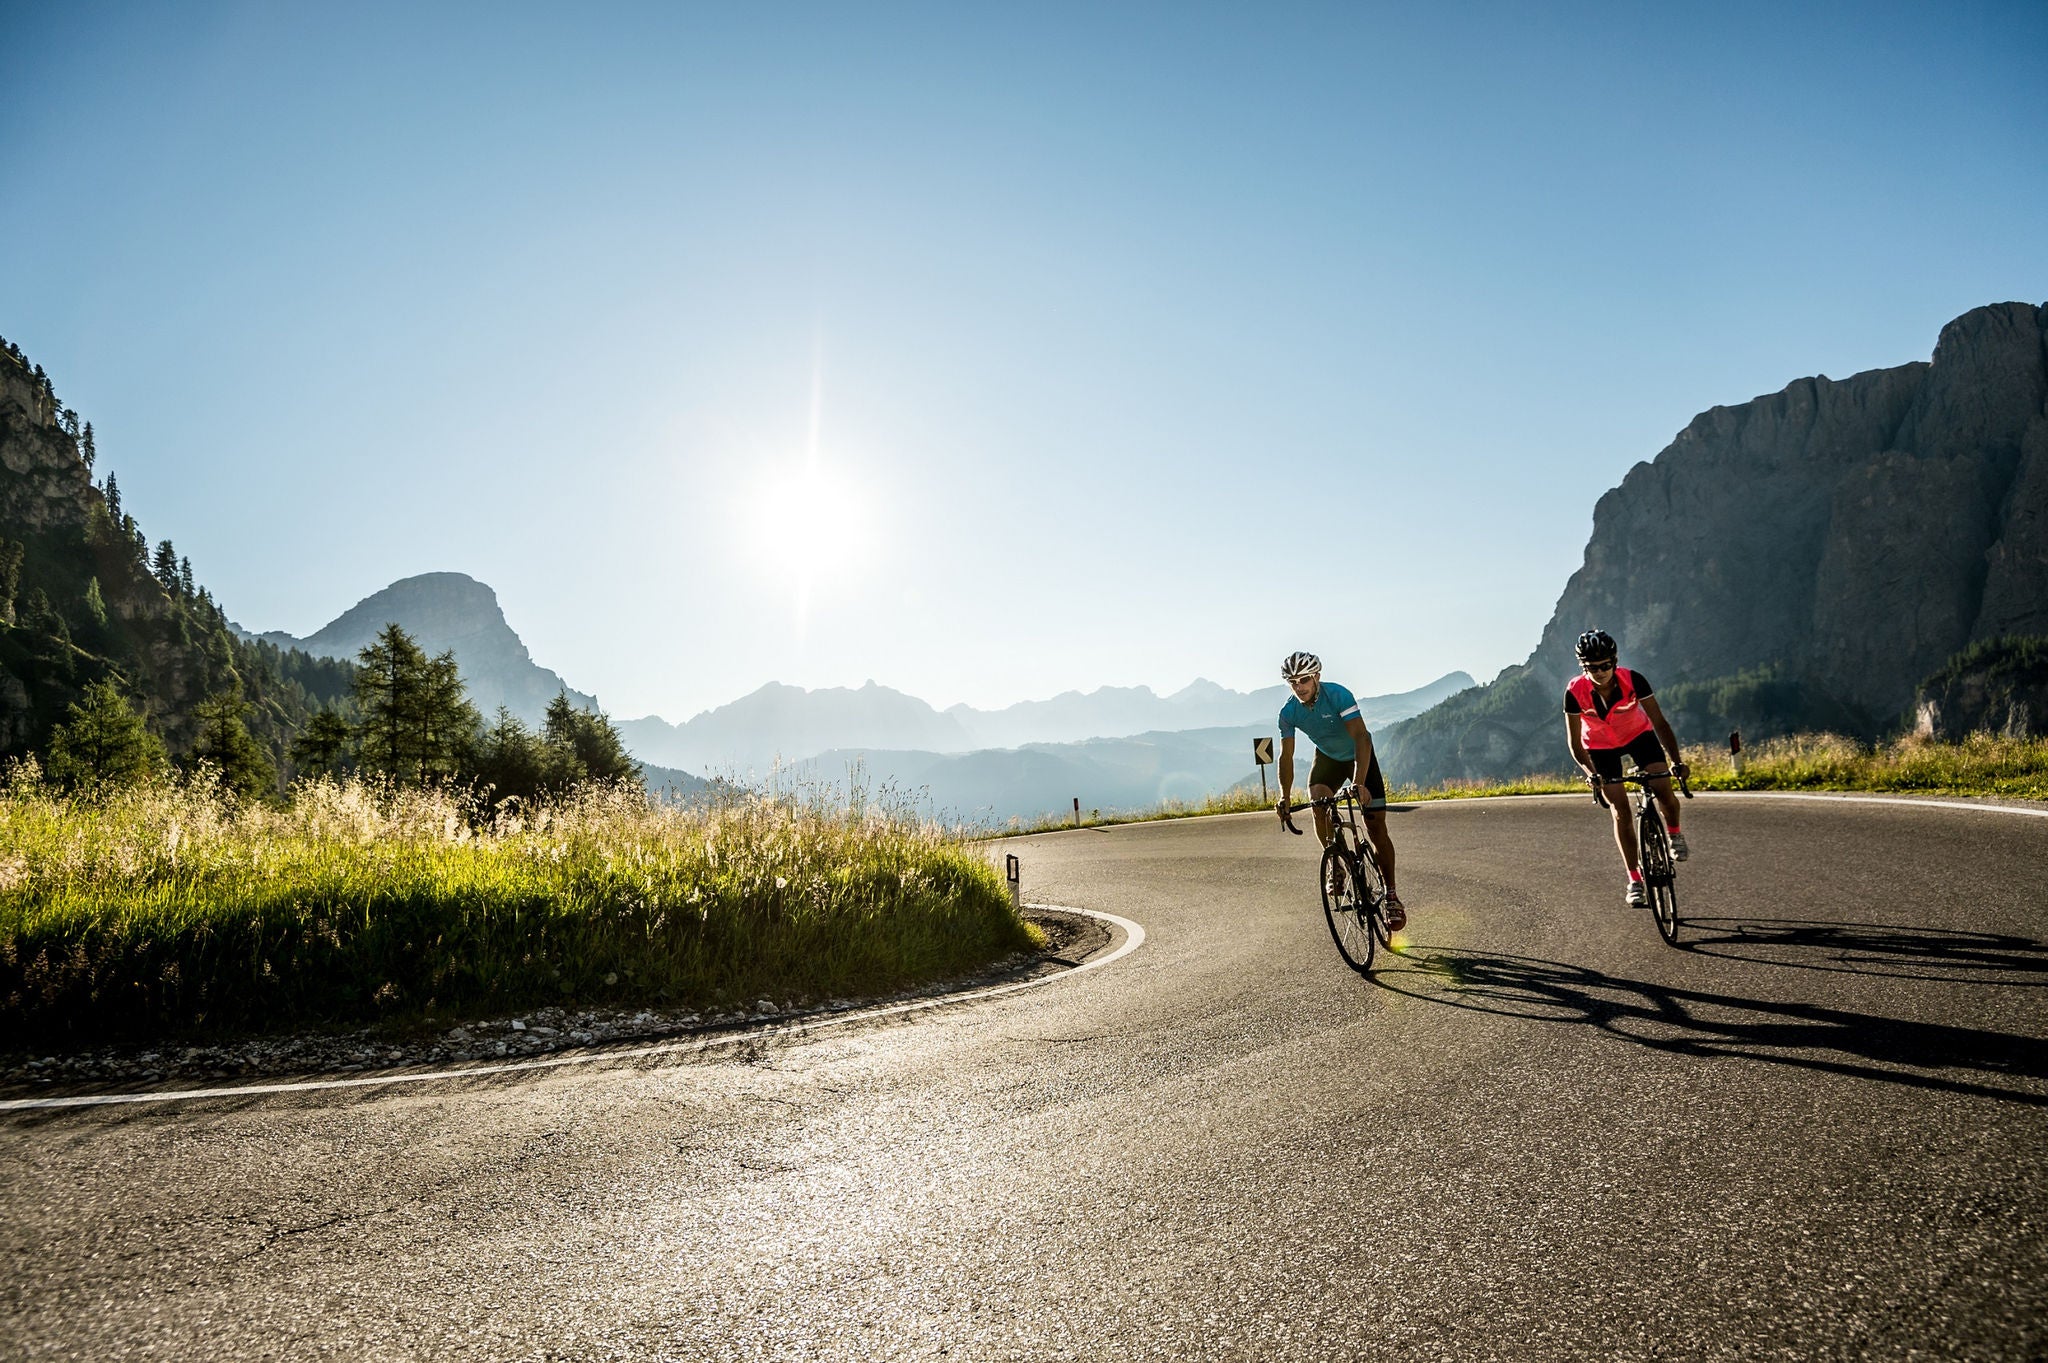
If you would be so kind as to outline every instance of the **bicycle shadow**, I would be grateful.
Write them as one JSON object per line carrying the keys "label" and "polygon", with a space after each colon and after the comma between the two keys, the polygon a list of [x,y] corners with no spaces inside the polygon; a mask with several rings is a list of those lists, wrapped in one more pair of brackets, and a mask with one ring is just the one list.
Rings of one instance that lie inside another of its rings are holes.
{"label": "bicycle shadow", "polygon": [[2010,1033],[1901,1019],[1809,1004],[1776,1002],[1626,979],[1570,964],[1470,950],[1410,945],[1370,977],[1374,986],[1418,1000],[1470,1011],[1596,1028],[1622,1041],[1670,1053],[1704,1058],[1733,1057],[2048,1108],[2048,1040]]}
{"label": "bicycle shadow", "polygon": [[1944,930],[1873,923],[1849,923],[1812,920],[1719,917],[1684,919],[1684,929],[1694,936],[1681,947],[1698,954],[1788,968],[1946,982],[2022,987],[2048,987],[2048,944],[2012,934]]}

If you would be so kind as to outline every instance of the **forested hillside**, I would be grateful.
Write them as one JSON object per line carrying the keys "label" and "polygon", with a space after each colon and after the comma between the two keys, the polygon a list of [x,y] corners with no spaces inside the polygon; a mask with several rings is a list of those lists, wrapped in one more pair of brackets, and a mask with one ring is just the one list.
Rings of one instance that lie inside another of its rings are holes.
{"label": "forested hillside", "polygon": [[111,683],[175,757],[186,757],[218,740],[220,716],[234,714],[278,769],[287,764],[291,741],[318,708],[340,702],[350,691],[351,665],[239,639],[229,630],[225,614],[168,537],[152,544],[134,512],[124,506],[113,471],[94,481],[100,459],[92,426],[62,404],[49,377],[11,342],[0,340],[0,759],[48,752],[53,733],[96,683]]}

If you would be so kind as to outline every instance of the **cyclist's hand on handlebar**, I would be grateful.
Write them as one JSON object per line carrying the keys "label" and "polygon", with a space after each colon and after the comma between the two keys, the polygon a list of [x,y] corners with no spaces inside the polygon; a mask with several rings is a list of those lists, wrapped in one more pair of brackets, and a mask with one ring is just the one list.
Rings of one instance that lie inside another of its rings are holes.
{"label": "cyclist's hand on handlebar", "polygon": [[1291,816],[1293,808],[1287,798],[1283,796],[1278,803],[1277,808],[1279,819],[1283,827],[1289,832],[1299,835],[1301,831],[1293,822]]}
{"label": "cyclist's hand on handlebar", "polygon": [[1673,774],[1682,780],[1688,779],[1690,774],[1689,765],[1683,762],[1673,763],[1672,770]]}

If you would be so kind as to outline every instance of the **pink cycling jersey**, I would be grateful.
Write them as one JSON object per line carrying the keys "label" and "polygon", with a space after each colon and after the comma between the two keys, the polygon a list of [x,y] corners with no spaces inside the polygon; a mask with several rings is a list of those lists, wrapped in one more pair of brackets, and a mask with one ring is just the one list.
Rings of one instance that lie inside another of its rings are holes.
{"label": "pink cycling jersey", "polygon": [[1597,707],[1595,682],[1590,677],[1581,676],[1570,683],[1566,692],[1576,701],[1586,747],[1590,749],[1621,749],[1653,727],[1638,697],[1634,674],[1630,670],[1617,668],[1615,673],[1619,694],[1602,715]]}

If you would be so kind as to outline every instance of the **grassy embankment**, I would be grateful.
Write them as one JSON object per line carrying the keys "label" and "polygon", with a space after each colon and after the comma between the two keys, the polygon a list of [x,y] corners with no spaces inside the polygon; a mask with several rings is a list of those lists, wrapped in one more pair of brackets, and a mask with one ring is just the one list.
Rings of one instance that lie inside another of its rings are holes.
{"label": "grassy embankment", "polygon": [[0,794],[0,1036],[21,1045],[470,1015],[556,1003],[668,1003],[701,1009],[767,997],[784,1004],[874,994],[969,971],[1034,943],[1037,932],[1014,916],[1003,881],[981,852],[894,807],[831,808],[812,798],[744,796],[698,811],[651,804],[635,791],[597,790],[476,828],[463,801],[441,792],[394,792],[356,783],[304,783],[284,809],[238,804],[202,783],[163,784],[81,800],[17,773]]}
{"label": "grassy embankment", "polygon": [[[1735,776],[1727,752],[1703,745],[1685,749],[1694,790],[1856,791],[2048,799],[2048,739],[2011,739],[1980,735],[1952,744],[1907,738],[1875,747],[1829,733],[1773,739],[1748,752],[1745,773]],[[1447,799],[1585,792],[1585,782],[1561,773],[1506,782],[1452,782],[1427,789],[1410,786],[1394,788],[1389,797],[1399,803]],[[1277,786],[1268,797],[1238,789],[1200,802],[1171,802],[1149,810],[1108,812],[1082,818],[1083,827],[1271,809],[1277,794]],[[1005,836],[1075,827],[1073,819],[1052,817],[1004,830]]]}

